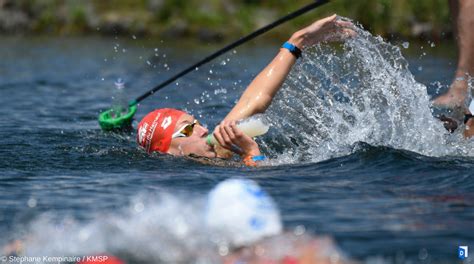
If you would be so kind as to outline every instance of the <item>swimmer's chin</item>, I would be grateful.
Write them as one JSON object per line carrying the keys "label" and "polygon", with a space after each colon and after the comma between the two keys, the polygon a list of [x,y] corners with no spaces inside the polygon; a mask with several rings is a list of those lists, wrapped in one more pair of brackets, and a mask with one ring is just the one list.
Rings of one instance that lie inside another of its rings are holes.
{"label": "swimmer's chin", "polygon": [[208,158],[217,158],[218,156],[218,155],[214,147],[215,146],[209,146],[209,150],[208,154],[209,154]]}

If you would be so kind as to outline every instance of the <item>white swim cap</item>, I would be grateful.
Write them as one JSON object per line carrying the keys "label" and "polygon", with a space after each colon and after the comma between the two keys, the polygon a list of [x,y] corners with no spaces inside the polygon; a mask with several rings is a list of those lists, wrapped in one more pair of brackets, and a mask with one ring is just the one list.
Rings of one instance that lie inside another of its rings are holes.
{"label": "white swim cap", "polygon": [[279,212],[272,198],[265,192],[260,187],[257,183],[251,180],[241,179],[229,179],[218,184],[208,195],[206,222],[209,227],[226,235],[230,243],[235,246],[242,246],[250,244],[263,238],[264,237],[279,234],[282,230],[282,226]]}

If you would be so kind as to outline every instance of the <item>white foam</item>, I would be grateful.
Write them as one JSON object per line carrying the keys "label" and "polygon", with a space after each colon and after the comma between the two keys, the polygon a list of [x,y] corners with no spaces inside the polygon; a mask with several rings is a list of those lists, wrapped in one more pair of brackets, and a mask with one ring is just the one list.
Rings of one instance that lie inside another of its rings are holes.
{"label": "white foam", "polygon": [[[226,181],[211,192],[210,199],[205,196],[186,195],[178,196],[166,192],[159,195],[141,195],[134,198],[127,207],[120,212],[108,213],[98,213],[91,215],[89,221],[79,221],[71,217],[59,217],[50,213],[42,215],[30,224],[28,228],[21,232],[27,235],[21,238],[24,248],[24,256],[87,256],[99,254],[115,254],[138,263],[144,261],[151,263],[193,263],[201,261],[205,263],[221,263],[223,255],[230,254],[231,245],[254,242],[266,236],[280,233],[281,225],[279,213],[271,198],[253,181],[232,180]],[[231,212],[237,217],[234,221],[227,222],[225,226],[230,232],[219,232],[215,226],[209,227],[207,223],[220,224],[224,222],[208,221],[221,219]],[[237,220],[243,216],[257,217],[261,225],[256,229],[250,228],[246,224]],[[226,205],[231,211],[222,206],[225,201],[234,203]],[[232,191],[236,192],[224,194],[220,191]],[[223,199],[217,205],[215,199]],[[205,204],[209,201],[214,201],[212,205]],[[238,229],[244,233],[235,233]],[[234,204],[239,199],[239,205]]]}
{"label": "white foam", "polygon": [[383,146],[411,151],[428,156],[474,156],[474,142],[463,139],[460,128],[456,134],[449,134],[440,121],[433,117],[430,108],[430,98],[424,85],[416,81],[401,53],[400,48],[387,43],[380,37],[374,37],[368,32],[357,28],[358,36],[342,44],[342,49],[337,49],[333,46],[319,45],[305,52],[303,59],[293,69],[283,88],[266,113],[274,128],[271,143],[266,136],[263,146],[272,156],[279,156],[275,163],[286,163],[315,162],[352,153],[357,142],[363,142],[376,146]]}

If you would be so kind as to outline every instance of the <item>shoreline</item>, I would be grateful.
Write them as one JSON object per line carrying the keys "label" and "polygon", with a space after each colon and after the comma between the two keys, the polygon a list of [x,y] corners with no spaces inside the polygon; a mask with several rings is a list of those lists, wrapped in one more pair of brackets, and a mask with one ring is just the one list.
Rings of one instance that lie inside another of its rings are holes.
{"label": "shoreline", "polygon": [[[217,2],[190,0],[185,3],[156,0],[138,2],[130,0],[120,0],[112,2],[106,1],[97,2],[67,1],[44,1],[34,0],[26,1],[0,0],[0,35],[10,35],[83,36],[92,35],[115,36],[124,36],[129,35],[167,39],[196,39],[202,42],[211,42],[222,43],[250,33],[269,23],[308,3],[302,0],[296,0],[292,3],[271,3],[279,1],[267,1],[260,3],[240,3],[240,1],[221,1]],[[379,35],[387,39],[428,40],[438,41],[452,38],[452,34],[447,3],[443,4],[428,4],[428,0],[413,1],[401,0],[396,2],[368,0],[369,1],[344,3],[335,1],[289,22],[266,34],[269,37],[281,39],[286,38],[289,32],[295,31],[302,26],[310,23],[315,19],[335,13],[352,19],[374,34]],[[366,14],[370,9],[370,15]]]}

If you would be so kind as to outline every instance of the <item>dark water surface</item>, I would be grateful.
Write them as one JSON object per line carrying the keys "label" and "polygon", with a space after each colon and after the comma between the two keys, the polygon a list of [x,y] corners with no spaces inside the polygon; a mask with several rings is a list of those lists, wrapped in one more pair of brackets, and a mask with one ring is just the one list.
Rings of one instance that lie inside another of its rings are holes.
{"label": "dark water surface", "polygon": [[[147,155],[137,148],[133,136],[107,134],[99,129],[96,119],[99,112],[110,106],[114,80],[120,76],[127,81],[127,94],[133,98],[216,48],[208,45],[97,38],[53,39],[0,38],[0,202],[0,246],[13,238],[34,237],[52,237],[32,252],[76,253],[73,246],[85,247],[58,231],[57,222],[72,221],[77,230],[87,230],[88,225],[101,222],[106,218],[124,219],[120,229],[111,231],[106,228],[93,231],[100,250],[139,246],[149,240],[161,240],[146,233],[149,221],[138,213],[146,214],[158,225],[167,226],[166,221],[177,218],[185,207],[202,198],[216,183],[231,177],[247,177],[255,180],[273,196],[280,208],[287,230],[303,224],[313,235],[327,234],[334,237],[343,252],[356,259],[373,263],[458,263],[457,250],[460,245],[474,246],[474,160],[471,155],[429,155],[409,149],[395,149],[392,145],[355,143],[347,155],[287,159],[269,137],[262,139],[272,160],[269,166],[255,169],[206,165],[180,158]],[[274,55],[278,45],[269,43],[254,43],[238,49],[189,75],[144,101],[137,114],[138,120],[155,107],[184,107],[211,128],[226,114],[250,80]],[[423,51],[417,46],[408,57],[409,67],[417,80],[427,86],[430,94],[450,83],[455,57],[435,53],[436,48],[426,43]],[[169,194],[174,202],[170,205],[153,198],[162,193]],[[111,247],[107,239],[112,233],[119,237],[119,246]],[[199,229],[202,224],[197,220],[187,219],[190,229]],[[300,140],[293,130],[289,136]],[[59,244],[69,248],[62,251]],[[184,237],[182,243],[193,238]],[[165,250],[158,245],[156,251]]]}

